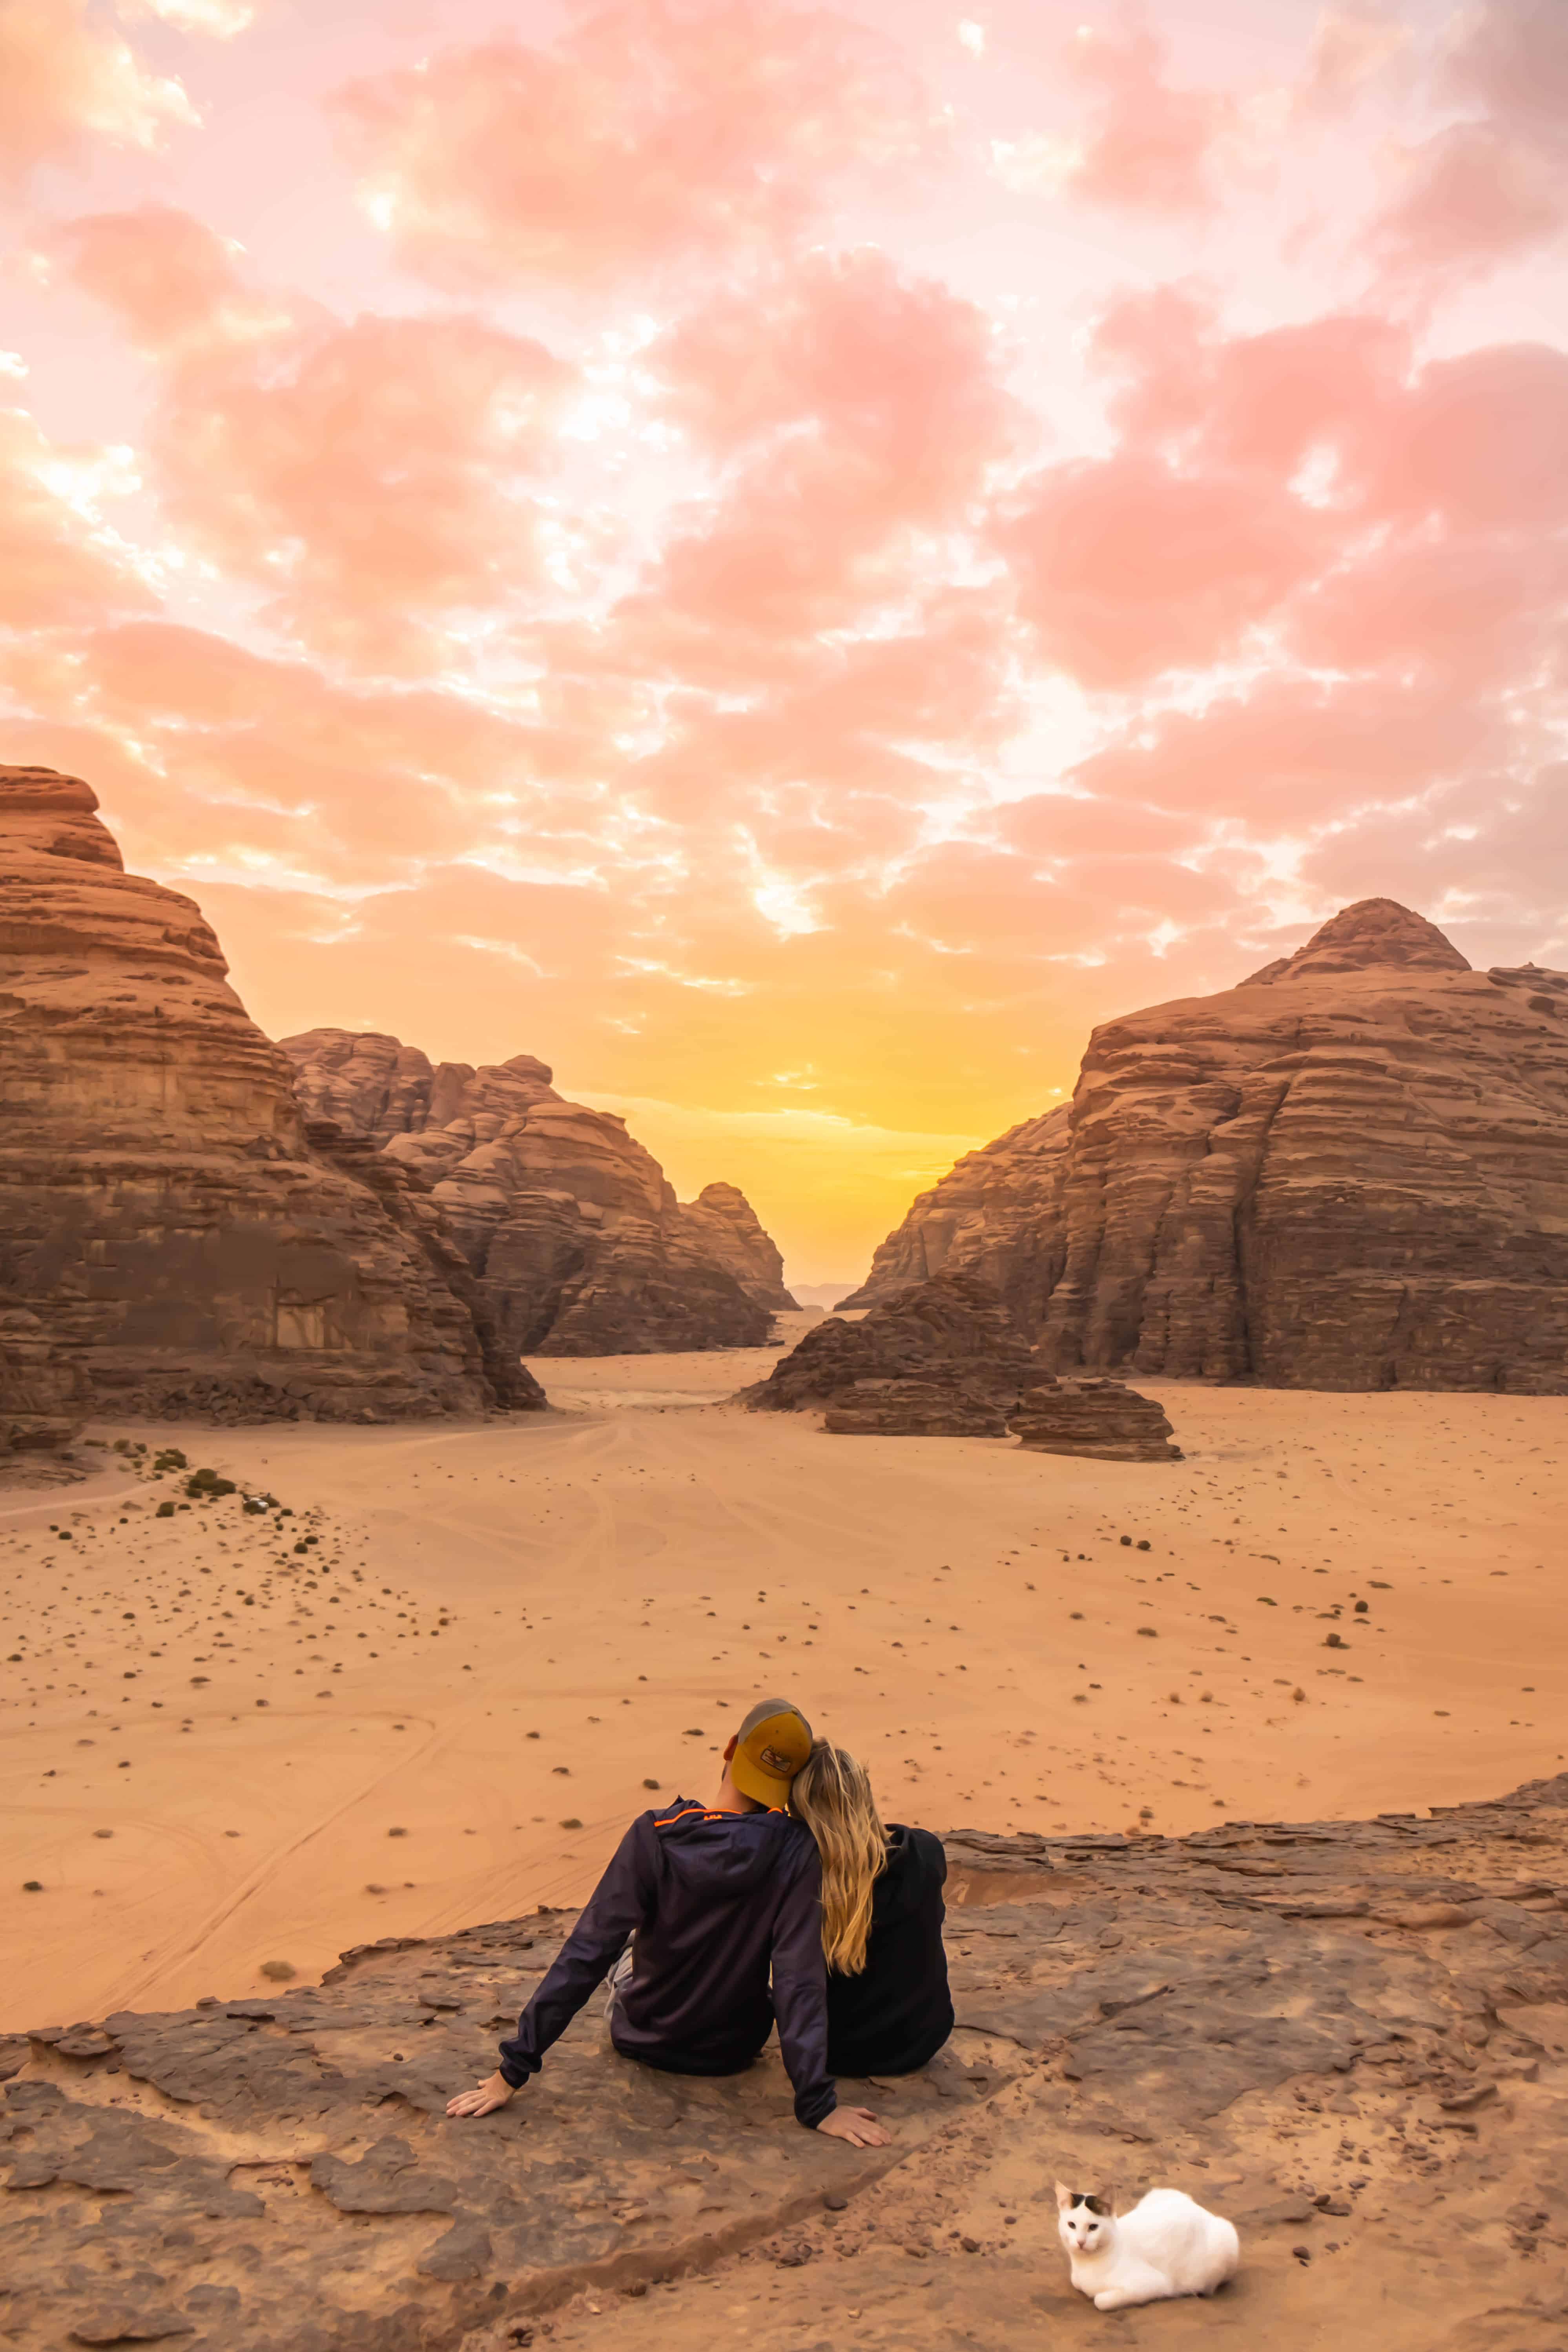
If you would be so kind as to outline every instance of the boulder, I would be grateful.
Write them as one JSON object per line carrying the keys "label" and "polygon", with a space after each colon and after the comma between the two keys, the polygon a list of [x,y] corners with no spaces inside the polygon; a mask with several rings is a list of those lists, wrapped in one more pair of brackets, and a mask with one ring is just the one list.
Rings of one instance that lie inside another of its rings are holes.
{"label": "boulder", "polygon": [[823,1425],[828,1433],[858,1434],[1001,1437],[1008,1426],[1004,1407],[966,1389],[962,1373],[939,1368],[927,1374],[896,1379],[858,1379],[837,1391],[825,1414]]}
{"label": "boulder", "polygon": [[1032,1449],[1113,1460],[1180,1460],[1161,1407],[1114,1381],[1094,1380],[1061,1383],[1023,1337],[995,1288],[973,1274],[949,1271],[874,1307],[856,1322],[833,1318],[812,1328],[765,1380],[741,1393],[753,1410],[826,1409],[824,1426],[829,1433],[1000,1437],[1010,1428]]}
{"label": "boulder", "polygon": [[767,1378],[742,1392],[742,1400],[755,1410],[797,1410],[823,1406],[856,1410],[849,1394],[861,1384],[939,1380],[954,1412],[960,1395],[996,1419],[998,1435],[1032,1370],[1030,1350],[994,1289],[974,1274],[946,1274],[880,1304],[858,1322],[830,1318],[812,1327]]}
{"label": "boulder", "polygon": [[426,1183],[461,1252],[486,1312],[511,1356],[585,1356],[763,1345],[782,1288],[782,1262],[742,1196],[731,1186],[711,1186],[690,1206],[680,1205],[658,1162],[627,1131],[623,1118],[563,1099],[546,1065],[524,1054],[495,1066],[437,1064],[392,1036],[322,1029],[284,1039],[300,1101],[311,1118],[331,1121],[374,1158]]}
{"label": "boulder", "polygon": [[1173,1440],[1172,1425],[1158,1402],[1109,1379],[1036,1383],[1010,1420],[1007,1427],[1031,1450],[1120,1461],[1176,1461],[1184,1457]]}
{"label": "boulder", "polygon": [[372,1183],[324,1139],[309,1139],[287,1057],[259,1032],[229,984],[218,942],[191,899],[126,871],[88,784],[49,769],[0,768],[0,1070],[7,1115],[0,1136],[0,1304],[36,1317],[49,1351],[92,1409],[144,1414],[384,1420],[542,1402],[542,1393],[497,1347],[453,1278],[460,1265],[425,1182]]}
{"label": "boulder", "polygon": [[964,1160],[913,1206],[851,1304],[892,1298],[916,1266],[986,1275],[1050,1367],[1342,1390],[1406,1387],[1568,1393],[1568,976],[1527,967],[1477,972],[1430,922],[1385,898],[1347,908],[1301,949],[1219,995],[1175,1001],[1108,1023],[1093,1032],[1070,1108],[1019,1128]]}

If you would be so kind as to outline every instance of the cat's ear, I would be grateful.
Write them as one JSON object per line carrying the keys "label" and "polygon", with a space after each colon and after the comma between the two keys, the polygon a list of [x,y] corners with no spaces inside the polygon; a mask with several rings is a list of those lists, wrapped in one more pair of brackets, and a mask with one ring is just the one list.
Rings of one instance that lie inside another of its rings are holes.
{"label": "cat's ear", "polygon": [[1055,2194],[1058,2212],[1066,2211],[1071,2203],[1072,2194],[1069,2189],[1058,2180],[1055,2184]]}

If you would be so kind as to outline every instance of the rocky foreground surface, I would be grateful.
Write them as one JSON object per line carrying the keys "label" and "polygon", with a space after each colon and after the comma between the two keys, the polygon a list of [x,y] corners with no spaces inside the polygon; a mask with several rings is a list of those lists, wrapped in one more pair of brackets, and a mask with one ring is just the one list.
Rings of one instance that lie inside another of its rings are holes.
{"label": "rocky foreground surface", "polygon": [[490,2067],[494,2044],[571,1926],[552,1911],[420,1944],[396,1938],[351,1951],[322,1984],[161,2016],[117,2015],[0,2040],[0,2342],[26,2348],[180,2341],[197,2352],[487,2352],[550,2336],[591,2347],[721,2344],[752,2331],[786,2346],[1037,2346],[1052,2321],[1100,2336],[1106,2325],[1070,2293],[1056,2240],[1052,2179],[1132,2195],[1159,2181],[1180,2184],[1238,2221],[1244,2269],[1219,2302],[1117,2317],[1119,2342],[1309,2348],[1333,2340],[1441,2352],[1551,2352],[1568,2340],[1568,1775],[1492,1802],[1352,1823],[1225,1823],[1186,1839],[950,1835],[949,1946],[960,2027],[926,2074],[862,2091],[893,2127],[891,2148],[860,2153],[799,2130],[774,2052],[742,2079],[708,2084],[649,2074],[616,2057],[590,2011],[514,2105],[482,2123],[447,2123],[444,2099]]}
{"label": "rocky foreground surface", "polygon": [[1346,1390],[1394,1387],[1568,1393],[1568,975],[1527,967],[1477,972],[1432,924],[1385,898],[1347,908],[1300,950],[1220,994],[1161,1004],[1103,1024],[1092,1033],[1072,1102],[968,1157],[913,1206],[847,1307],[869,1306],[942,1270],[973,1270],[994,1283],[1050,1366]]}
{"label": "rocky foreground surface", "polygon": [[394,1169],[412,1171],[428,1186],[459,1244],[495,1324],[513,1355],[573,1356],[752,1346],[766,1342],[773,1312],[793,1307],[779,1253],[736,1187],[710,1184],[693,1203],[679,1203],[658,1163],[627,1131],[623,1118],[567,1101],[553,1090],[550,1067],[526,1054],[493,1066],[438,1064],[392,1036],[321,1028],[282,1040],[307,1115],[332,1124]]}

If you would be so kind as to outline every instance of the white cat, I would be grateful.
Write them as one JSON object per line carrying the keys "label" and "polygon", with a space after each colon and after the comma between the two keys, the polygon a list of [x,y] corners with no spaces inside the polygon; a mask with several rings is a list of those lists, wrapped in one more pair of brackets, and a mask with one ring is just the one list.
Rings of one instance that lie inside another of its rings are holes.
{"label": "white cat", "polygon": [[1233,2276],[1239,2263],[1239,2239],[1234,2224],[1206,2210],[1181,2190],[1152,2189],[1127,2213],[1114,2216],[1109,2198],[1072,2190],[1056,2183],[1059,2238],[1069,2257],[1072,2286],[1093,2300],[1098,2310],[1107,2311],[1171,2297],[1210,2294]]}

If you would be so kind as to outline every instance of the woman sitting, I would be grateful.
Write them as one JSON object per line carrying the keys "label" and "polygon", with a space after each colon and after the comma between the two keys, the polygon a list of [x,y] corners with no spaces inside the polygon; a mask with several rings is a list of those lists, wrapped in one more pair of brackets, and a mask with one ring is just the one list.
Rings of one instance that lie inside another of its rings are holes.
{"label": "woman sitting", "polygon": [[827,1969],[828,2070],[854,2078],[908,2074],[926,2064],[947,2040],[954,2022],[943,1945],[945,1854],[939,1838],[921,1829],[881,1823],[866,1769],[847,1751],[817,1740],[793,1782],[789,1808],[810,1830],[821,1854],[823,1939]]}

